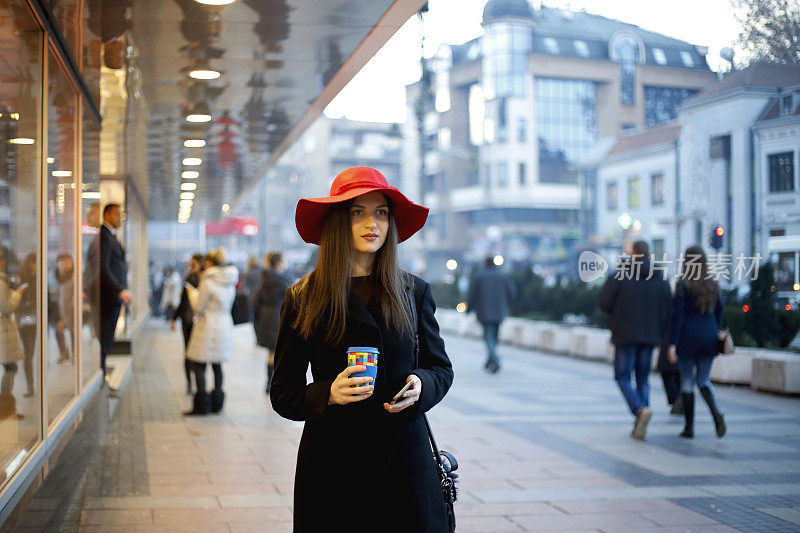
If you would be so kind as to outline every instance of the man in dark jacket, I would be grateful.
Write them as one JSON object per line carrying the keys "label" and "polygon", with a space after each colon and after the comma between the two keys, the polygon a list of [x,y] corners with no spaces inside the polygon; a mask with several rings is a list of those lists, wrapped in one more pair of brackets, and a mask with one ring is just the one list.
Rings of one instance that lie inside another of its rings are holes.
{"label": "man in dark jacket", "polygon": [[496,268],[492,257],[486,257],[484,264],[484,269],[475,275],[470,282],[467,301],[468,312],[474,311],[483,328],[485,342],[487,346],[488,356],[484,366],[486,370],[494,374],[500,369],[500,360],[496,351],[500,324],[509,313],[511,305],[516,297],[516,289],[510,278]]}
{"label": "man in dark jacket", "polygon": [[115,331],[122,304],[130,305],[132,298],[127,285],[127,277],[128,269],[125,257],[125,252],[116,235],[122,224],[122,212],[119,204],[109,203],[103,208],[103,222],[100,228],[99,238],[100,258],[100,298],[101,310],[100,327],[101,365],[104,375],[106,374],[106,358],[113,344]]}
{"label": "man in dark jacket", "polygon": [[[615,378],[630,409],[636,419],[632,436],[636,439],[644,439],[652,413],[649,407],[649,376],[653,348],[661,342],[662,336],[669,326],[671,297],[669,285],[662,273],[653,269],[649,257],[649,248],[645,241],[637,241],[633,246],[631,256],[607,279],[598,296],[598,306],[610,315],[611,340],[615,347]],[[636,389],[632,387],[631,372],[636,375]]]}

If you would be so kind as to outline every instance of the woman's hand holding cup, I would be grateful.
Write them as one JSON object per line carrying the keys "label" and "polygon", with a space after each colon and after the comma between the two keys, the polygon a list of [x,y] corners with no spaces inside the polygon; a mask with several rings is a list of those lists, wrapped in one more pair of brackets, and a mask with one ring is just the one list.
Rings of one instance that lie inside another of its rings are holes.
{"label": "woman's hand holding cup", "polygon": [[[336,378],[331,386],[329,400],[329,404],[343,405],[364,400],[371,396],[374,388],[373,382],[373,378],[368,376],[362,377],[349,377],[354,373],[366,371],[366,366],[362,365],[353,365],[345,368]],[[356,386],[367,384],[366,386]]]}

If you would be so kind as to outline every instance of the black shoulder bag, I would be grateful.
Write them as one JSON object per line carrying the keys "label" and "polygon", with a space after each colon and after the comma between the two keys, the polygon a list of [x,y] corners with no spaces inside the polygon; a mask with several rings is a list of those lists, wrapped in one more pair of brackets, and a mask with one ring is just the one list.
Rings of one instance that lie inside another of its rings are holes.
{"label": "black shoulder bag", "polygon": [[[426,426],[433,456],[434,456],[441,485],[441,489],[446,507],[449,526],[449,532],[454,533],[456,526],[456,521],[454,509],[454,504],[457,499],[457,491],[456,482],[459,475],[454,473],[458,468],[458,462],[452,454],[444,450],[439,450],[426,415],[422,414]],[[416,302],[412,286],[410,286],[408,292],[415,338],[414,349],[414,367],[419,368],[419,347],[418,320]]]}

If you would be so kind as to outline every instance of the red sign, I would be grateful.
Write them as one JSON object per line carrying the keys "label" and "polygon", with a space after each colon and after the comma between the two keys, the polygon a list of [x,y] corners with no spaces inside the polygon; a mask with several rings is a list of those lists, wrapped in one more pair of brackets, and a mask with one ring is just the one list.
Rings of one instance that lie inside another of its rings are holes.
{"label": "red sign", "polygon": [[258,232],[258,224],[257,220],[251,218],[235,217],[229,217],[220,221],[214,222],[206,222],[205,228],[206,236],[215,236],[236,235],[255,236]]}

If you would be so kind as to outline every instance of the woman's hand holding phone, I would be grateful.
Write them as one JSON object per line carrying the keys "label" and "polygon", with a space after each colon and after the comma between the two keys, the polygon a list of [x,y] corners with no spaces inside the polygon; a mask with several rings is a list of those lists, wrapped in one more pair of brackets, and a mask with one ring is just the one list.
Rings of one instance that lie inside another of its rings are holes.
{"label": "woman's hand holding phone", "polygon": [[407,378],[406,382],[411,384],[410,388],[403,393],[400,400],[392,403],[383,403],[384,409],[391,413],[397,413],[416,403],[419,399],[421,393],[422,383],[419,377],[411,373]]}
{"label": "woman's hand holding phone", "polygon": [[[344,405],[348,403],[357,402],[369,398],[372,394],[374,387],[372,377],[359,377],[351,378],[350,375],[354,373],[365,371],[366,367],[363,365],[353,365],[346,368],[338,375],[331,386],[329,400],[328,404]],[[363,384],[369,384],[364,387],[354,387]]]}

